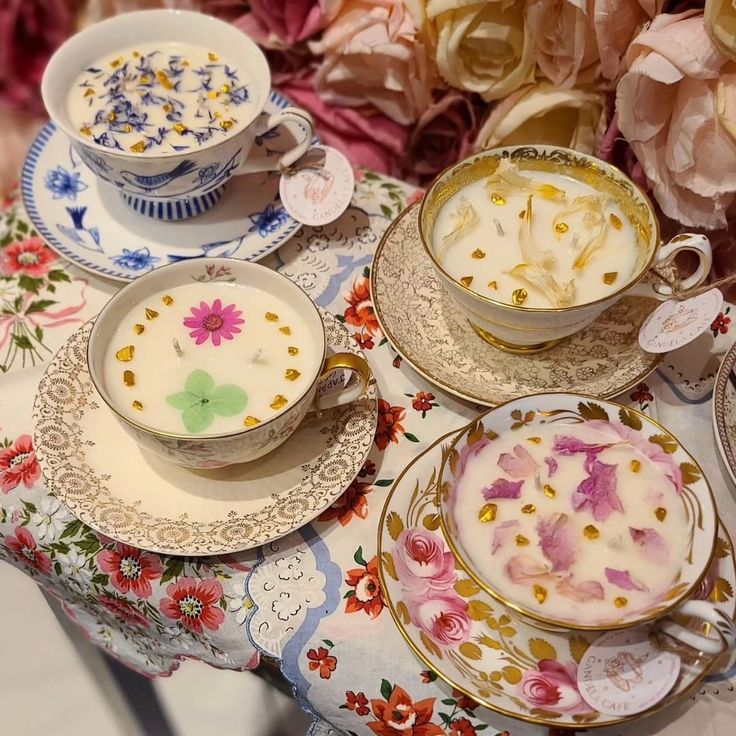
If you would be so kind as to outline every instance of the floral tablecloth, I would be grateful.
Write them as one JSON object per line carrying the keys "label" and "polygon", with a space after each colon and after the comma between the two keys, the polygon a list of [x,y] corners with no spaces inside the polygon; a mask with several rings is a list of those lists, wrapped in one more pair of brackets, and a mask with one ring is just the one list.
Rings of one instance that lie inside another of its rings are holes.
{"label": "floral tablecloth", "polygon": [[[48,360],[74,330],[97,313],[118,286],[66,264],[35,235],[15,193],[2,202],[0,225],[0,557],[22,569],[55,596],[91,639],[128,665],[149,676],[169,675],[183,657],[195,657],[222,668],[241,669],[256,667],[261,652],[278,658],[300,704],[315,716],[312,735],[447,736],[544,733],[545,729],[491,713],[451,688],[418,661],[403,642],[384,603],[377,571],[377,525],[386,494],[403,467],[442,433],[465,422],[481,409],[433,387],[406,365],[382,335],[372,307],[368,284],[373,253],[387,225],[416,194],[401,183],[364,171],[358,183],[351,207],[335,224],[303,229],[266,262],[303,286],[318,304],[335,313],[369,357],[380,389],[379,421],[371,455],[345,494],[310,525],[259,550],[214,558],[165,557],[119,544],[83,525],[45,488],[32,443],[31,411],[36,388]],[[733,340],[729,304],[707,334],[664,360],[657,372],[623,399],[655,415],[678,435],[702,464],[715,488],[726,527],[736,531],[735,494],[720,466],[710,424],[711,391],[720,358]],[[695,695],[670,710],[610,733],[720,733],[736,716],[736,668],[710,677]],[[547,689],[553,707],[555,687]]]}

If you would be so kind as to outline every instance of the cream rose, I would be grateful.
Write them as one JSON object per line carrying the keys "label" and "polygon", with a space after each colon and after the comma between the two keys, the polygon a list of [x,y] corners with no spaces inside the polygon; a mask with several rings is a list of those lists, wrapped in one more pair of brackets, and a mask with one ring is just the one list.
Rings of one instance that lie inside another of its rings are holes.
{"label": "cream rose", "polygon": [[606,101],[604,92],[588,88],[559,89],[547,81],[523,87],[505,99],[497,103],[481,126],[475,142],[475,150],[482,150],[507,145],[541,143],[569,147],[585,153],[593,153],[601,139],[607,126]]}
{"label": "cream rose", "polygon": [[629,70],[622,78],[617,89],[618,124],[651,183],[655,197],[666,215],[688,226],[718,228],[727,226],[726,210],[734,201],[736,187],[736,64],[721,54],[706,33],[703,15],[694,10],[683,14],[657,16],[649,28],[634,40],[627,54]]}
{"label": "cream rose", "polygon": [[352,107],[358,107],[369,103],[391,119],[401,124],[412,123],[431,103],[431,91],[434,85],[435,76],[420,29],[422,18],[415,19],[401,0],[381,0],[370,2],[362,0],[346,0],[339,13],[325,31],[321,40],[310,44],[313,53],[325,55],[315,79],[316,88],[324,100],[330,104]]}
{"label": "cream rose", "polygon": [[736,60],[736,0],[706,0],[705,7],[705,21],[707,30],[711,38],[722,53]]}
{"label": "cream rose", "polygon": [[426,9],[430,30],[436,38],[436,60],[439,73],[451,86],[480,94],[486,101],[502,98],[533,79],[535,63],[532,40],[527,31],[524,19],[524,3],[513,0],[492,0],[485,2],[472,2],[468,0],[430,0]]}

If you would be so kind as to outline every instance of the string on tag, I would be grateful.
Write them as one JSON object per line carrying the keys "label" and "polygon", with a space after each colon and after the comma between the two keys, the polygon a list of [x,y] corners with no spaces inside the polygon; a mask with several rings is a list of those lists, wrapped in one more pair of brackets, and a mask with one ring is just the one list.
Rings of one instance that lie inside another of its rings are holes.
{"label": "string on tag", "polygon": [[721,288],[736,283],[736,272],[720,279],[713,281],[704,283],[697,287],[691,288],[684,288],[678,270],[674,265],[670,264],[669,269],[673,276],[669,277],[657,268],[650,269],[650,273],[657,281],[666,285],[671,288],[671,298],[680,301],[694,297],[706,292],[714,288]]}
{"label": "string on tag", "polygon": [[280,172],[283,176],[290,177],[302,170],[313,170],[316,174],[322,178],[329,178],[329,173],[323,171],[326,159],[326,154],[324,150],[317,148],[310,148],[303,156],[288,167],[283,166],[279,162],[279,168]]}

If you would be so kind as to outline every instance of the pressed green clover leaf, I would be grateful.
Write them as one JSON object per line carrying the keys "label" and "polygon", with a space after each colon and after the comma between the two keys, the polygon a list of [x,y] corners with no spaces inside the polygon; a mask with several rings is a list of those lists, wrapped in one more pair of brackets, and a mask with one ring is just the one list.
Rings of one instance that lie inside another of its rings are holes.
{"label": "pressed green clover leaf", "polygon": [[168,404],[182,412],[182,421],[187,431],[191,433],[200,433],[207,429],[214,420],[215,416],[232,416],[243,411],[248,402],[247,392],[237,386],[230,384],[215,386],[215,382],[211,375],[205,371],[197,369],[191,372],[185,382],[184,391],[169,395],[166,399]]}

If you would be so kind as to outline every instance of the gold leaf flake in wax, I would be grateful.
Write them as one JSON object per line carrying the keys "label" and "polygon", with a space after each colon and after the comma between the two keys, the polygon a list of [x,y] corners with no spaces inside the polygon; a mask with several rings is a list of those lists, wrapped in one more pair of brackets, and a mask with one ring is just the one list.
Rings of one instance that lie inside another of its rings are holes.
{"label": "gold leaf flake in wax", "polygon": [[279,320],[279,316],[277,314],[270,312],[266,312],[265,315],[265,319],[270,322],[276,322]]}
{"label": "gold leaf flake in wax", "polygon": [[447,246],[454,244],[461,236],[469,231],[478,224],[479,220],[476,210],[472,206],[466,198],[461,196],[458,201],[455,211],[451,213],[449,217],[452,228],[449,232],[442,237],[437,255],[440,262],[442,261]]}
{"label": "gold leaf flake in wax", "polygon": [[220,92],[216,90],[210,90],[207,95],[209,99],[215,99],[219,97],[220,96]]}
{"label": "gold leaf flake in wax", "polygon": [[115,355],[117,360],[121,362],[129,362],[133,359],[135,350],[135,346],[129,345],[118,350]]}
{"label": "gold leaf flake in wax", "polygon": [[130,150],[135,153],[141,153],[145,151],[146,145],[145,141],[140,141],[130,146]]}
{"label": "gold leaf flake in wax", "polygon": [[667,515],[667,509],[663,507],[658,507],[654,512],[656,517],[660,522],[664,521]]}
{"label": "gold leaf flake in wax", "polygon": [[495,290],[497,290],[498,286],[497,285],[497,281],[495,280],[488,282],[488,288]]}
{"label": "gold leaf flake in wax", "polygon": [[116,68],[122,64],[125,58],[121,56],[114,60],[109,63],[112,68]]}
{"label": "gold leaf flake in wax", "polygon": [[139,335],[143,333],[145,329],[144,325],[139,323],[135,323],[133,327],[135,334]]}
{"label": "gold leaf flake in wax", "polygon": [[555,224],[554,229],[557,234],[562,234],[566,233],[569,229],[569,225],[564,222],[559,222]]}
{"label": "gold leaf flake in wax", "polygon": [[543,488],[545,495],[549,498],[553,499],[556,495],[556,491],[549,484],[545,484]]}
{"label": "gold leaf flake in wax", "polygon": [[221,117],[221,113],[219,111],[215,111],[213,114],[215,118],[217,118]]}
{"label": "gold leaf flake in wax", "polygon": [[123,381],[126,386],[131,387],[135,385],[135,376],[133,372],[129,370],[125,370],[123,374]]}
{"label": "gold leaf flake in wax", "polygon": [[[152,80],[152,79],[149,75],[145,74],[140,77],[139,82],[142,84],[149,84]],[[166,106],[164,106],[165,110]],[[171,110],[167,111],[170,112]]]}
{"label": "gold leaf flake in wax", "polygon": [[140,401],[136,400],[135,399],[132,403],[132,408],[138,411],[142,411],[143,409],[143,405]]}
{"label": "gold leaf flake in wax", "polygon": [[83,135],[87,136],[91,136],[93,134],[92,133],[91,129],[87,126],[82,126],[80,129],[80,133]]}
{"label": "gold leaf flake in wax", "polygon": [[480,509],[478,517],[481,523],[487,523],[495,520],[497,513],[497,505],[493,503],[487,503]]}
{"label": "gold leaf flake in wax", "polygon": [[218,61],[219,58],[217,54],[213,52],[208,52],[208,57],[209,61],[214,62]]}
{"label": "gold leaf flake in wax", "polygon": [[614,600],[614,604],[617,608],[621,608],[625,607],[628,603],[628,601],[626,597],[620,596],[621,597],[616,597]]}
{"label": "gold leaf flake in wax", "polygon": [[84,97],[89,97],[94,95],[95,94],[94,89],[90,88],[87,88],[84,94]]}
{"label": "gold leaf flake in wax", "polygon": [[139,58],[140,56],[140,52],[136,51],[133,51],[133,55],[135,58]]}
{"label": "gold leaf flake in wax", "polygon": [[190,65],[190,62],[187,60],[182,60],[181,65],[182,63],[182,66],[186,67]]}
{"label": "gold leaf flake in wax", "polygon": [[132,132],[133,129],[131,124],[130,123],[126,123],[123,125],[123,129],[125,133],[129,133]]}
{"label": "gold leaf flake in wax", "polygon": [[527,546],[529,543],[529,539],[523,535],[519,534],[515,536],[515,542],[517,546]]}
{"label": "gold leaf flake in wax", "polygon": [[623,226],[621,219],[614,213],[609,213],[609,221],[612,226],[617,230],[621,230]]}
{"label": "gold leaf flake in wax", "polygon": [[471,254],[472,259],[481,259],[485,258],[486,254],[485,252],[480,249],[476,248]]}
{"label": "gold leaf flake in wax", "polygon": [[187,134],[188,130],[187,126],[182,123],[175,123],[173,127],[174,130],[177,134],[182,135]]}
{"label": "gold leaf flake in wax", "polygon": [[159,82],[166,90],[170,90],[174,88],[174,86],[171,82],[167,74],[162,70],[156,71],[156,76]]}
{"label": "gold leaf flake in wax", "polygon": [[299,349],[297,347],[293,346],[289,346],[287,349],[289,355],[294,356],[298,354],[299,353]]}
{"label": "gold leaf flake in wax", "polygon": [[590,540],[594,540],[598,538],[600,534],[598,529],[593,525],[588,525],[583,528],[583,533],[586,538]]}
{"label": "gold leaf flake in wax", "polygon": [[461,284],[465,287],[469,288],[473,280],[473,276],[465,276],[460,279]]}
{"label": "gold leaf flake in wax", "polygon": [[261,423],[261,420],[253,416],[250,416],[250,415],[245,417],[243,424],[248,427],[251,427]]}
{"label": "gold leaf flake in wax", "polygon": [[163,108],[164,112],[169,113],[171,113],[173,110],[173,105],[172,105],[169,103],[165,104],[164,103]]}
{"label": "gold leaf flake in wax", "polygon": [[526,300],[528,296],[528,292],[523,288],[518,288],[513,291],[511,299],[513,304],[517,306],[521,306]]}
{"label": "gold leaf flake in wax", "polygon": [[145,315],[147,320],[152,320],[158,317],[159,313],[158,312],[154,310],[149,308],[145,308]]}
{"label": "gold leaf flake in wax", "polygon": [[115,122],[117,118],[117,115],[115,111],[112,111],[108,114],[107,118],[109,122]]}
{"label": "gold leaf flake in wax", "polygon": [[167,306],[171,306],[174,302],[174,298],[167,294],[166,294],[162,296],[162,300],[163,304]]}
{"label": "gold leaf flake in wax", "polygon": [[294,381],[299,378],[301,374],[298,370],[294,369],[286,369],[285,376],[286,380],[290,381]]}
{"label": "gold leaf flake in wax", "polygon": [[280,332],[286,335],[291,335],[291,331],[290,327],[286,326],[284,326],[279,328]]}
{"label": "gold leaf flake in wax", "polygon": [[533,588],[534,595],[538,603],[543,604],[547,597],[547,590],[542,586],[534,583]]}
{"label": "gold leaf flake in wax", "polygon": [[506,199],[498,193],[494,192],[491,195],[491,200],[493,204],[500,206],[506,205]]}
{"label": "gold leaf flake in wax", "polygon": [[527,441],[534,444],[540,444],[541,442],[541,437],[536,436],[532,436],[527,438]]}
{"label": "gold leaf flake in wax", "polygon": [[630,467],[632,472],[634,473],[638,473],[640,471],[641,467],[641,462],[637,459],[633,459],[630,463]]}
{"label": "gold leaf flake in wax", "polygon": [[221,92],[225,93],[229,93],[231,89],[230,85],[226,84],[223,84],[220,89]]}
{"label": "gold leaf flake in wax", "polygon": [[279,410],[285,406],[289,402],[283,395],[279,394],[274,397],[272,402],[270,403],[270,407],[274,410]]}
{"label": "gold leaf flake in wax", "polygon": [[609,285],[613,284],[617,278],[619,272],[605,272],[602,278],[604,284]]}
{"label": "gold leaf flake in wax", "polygon": [[220,121],[219,125],[222,129],[226,131],[233,127],[234,123],[235,122],[231,119],[227,120],[224,120]]}
{"label": "gold leaf flake in wax", "polygon": [[535,513],[536,509],[536,508],[534,504],[526,504],[521,508],[522,513],[527,514],[531,514]]}
{"label": "gold leaf flake in wax", "polygon": [[518,166],[507,159],[501,159],[495,172],[489,178],[486,184],[487,189],[491,194],[491,198],[495,194],[502,197],[508,197],[515,194],[536,194],[545,199],[557,202],[566,202],[566,196],[565,191],[553,185],[538,180],[533,177],[521,174]]}
{"label": "gold leaf flake in wax", "polygon": [[575,295],[574,279],[560,285],[552,274],[542,266],[524,263],[516,265],[508,274],[513,276],[536,288],[557,307],[564,307],[569,306],[573,303]]}

